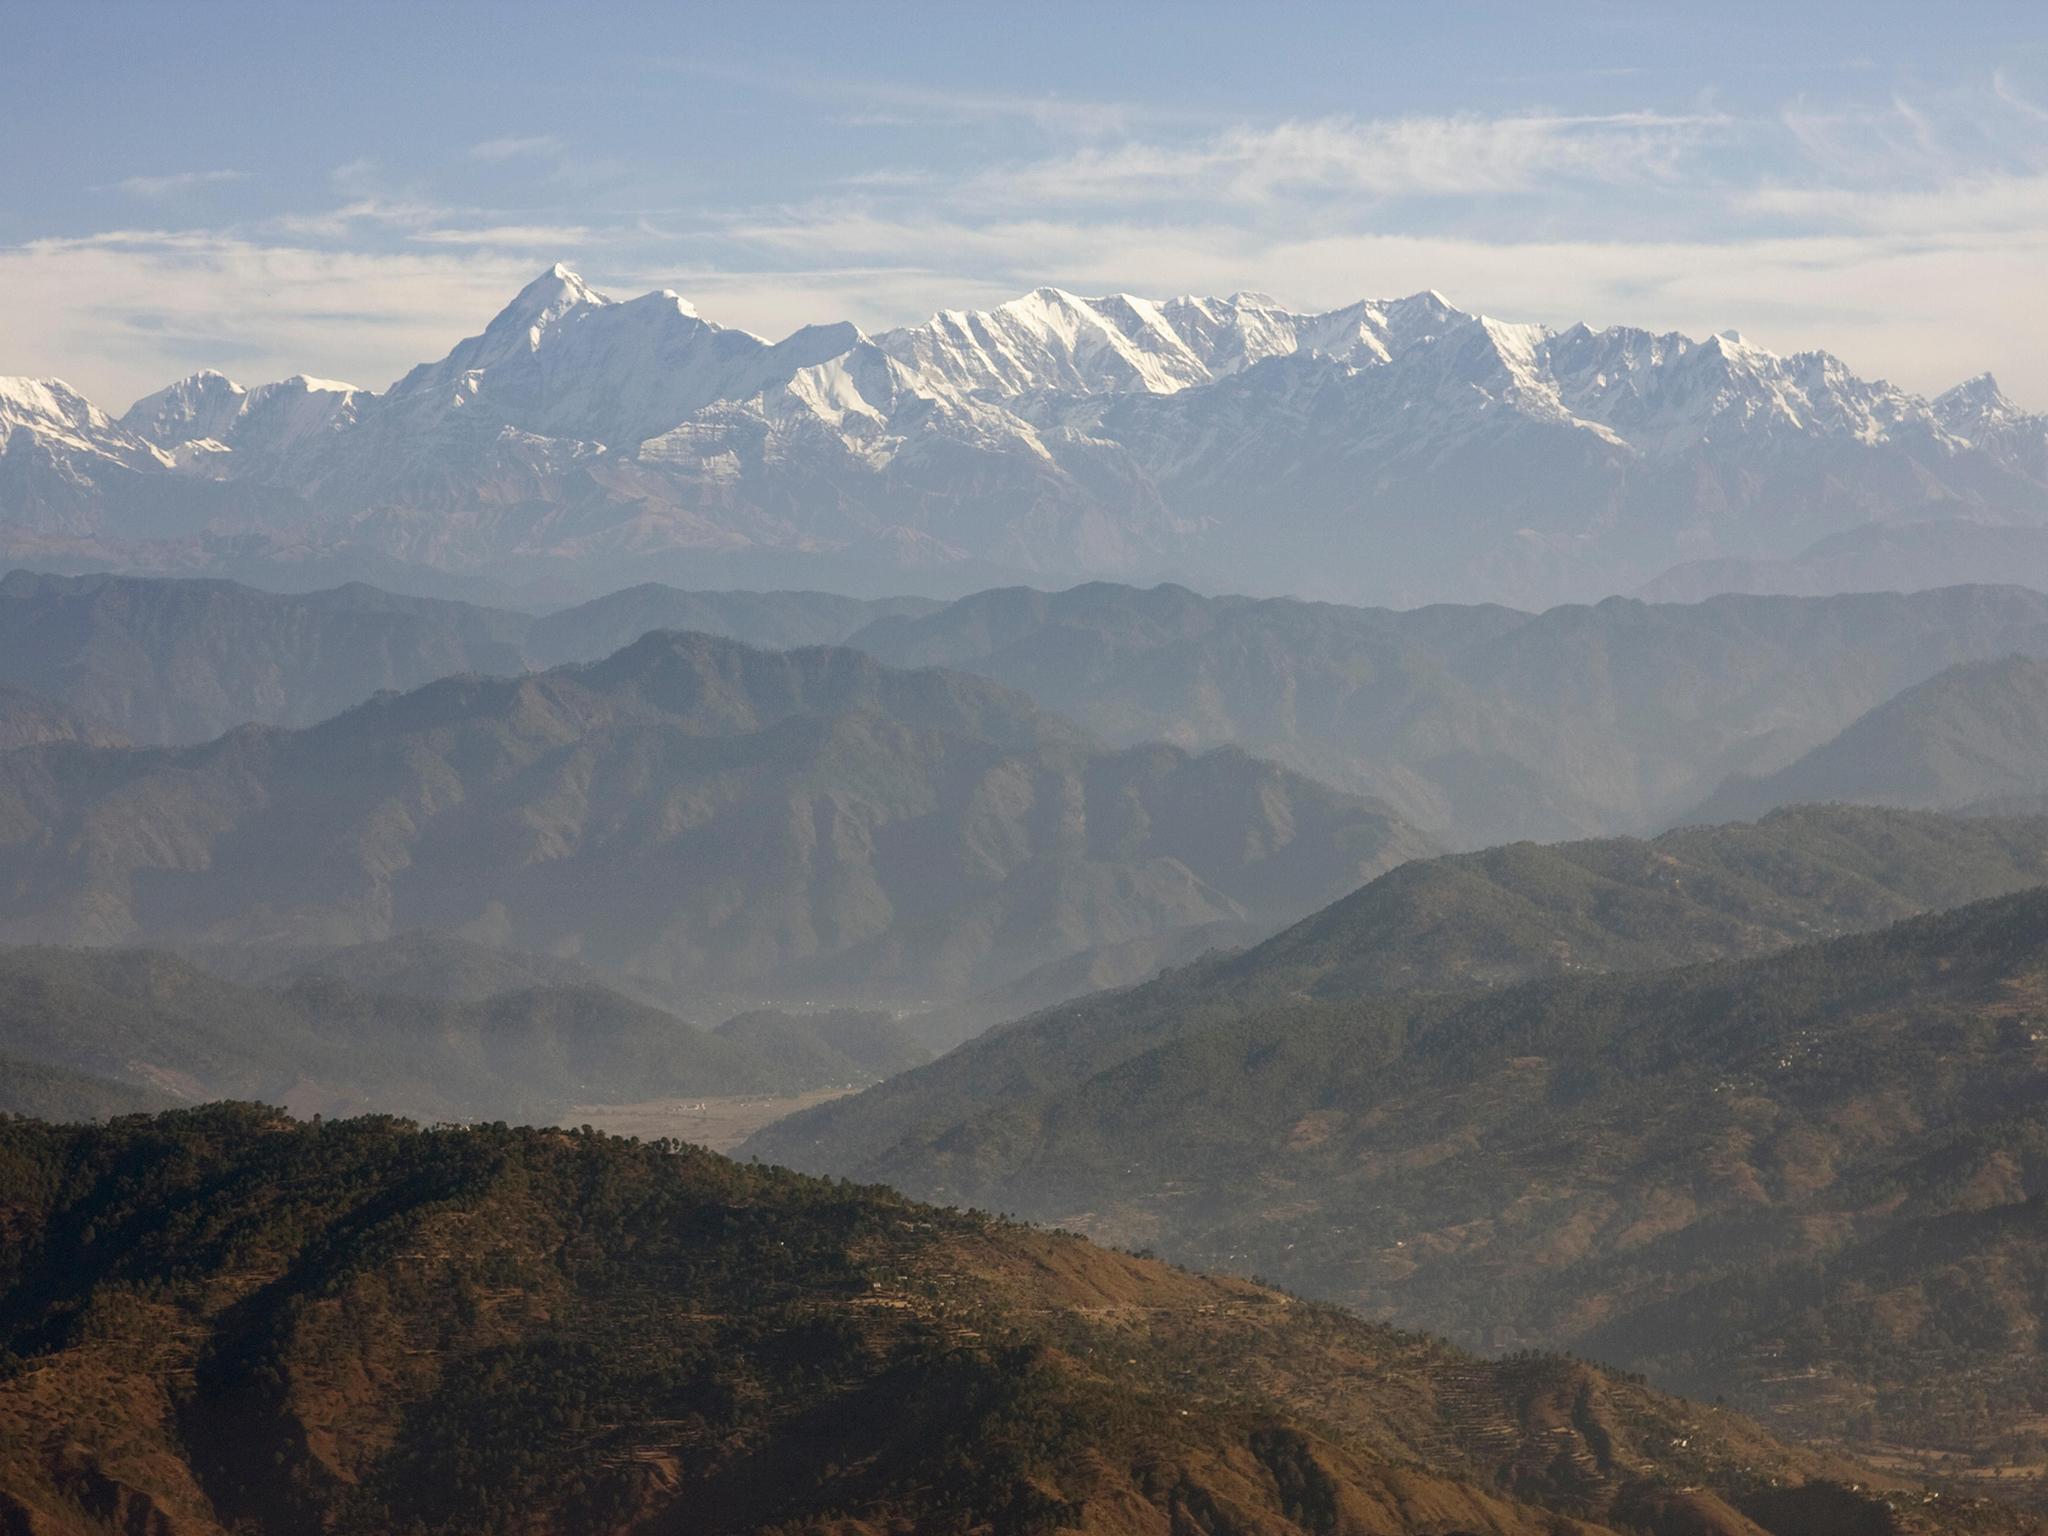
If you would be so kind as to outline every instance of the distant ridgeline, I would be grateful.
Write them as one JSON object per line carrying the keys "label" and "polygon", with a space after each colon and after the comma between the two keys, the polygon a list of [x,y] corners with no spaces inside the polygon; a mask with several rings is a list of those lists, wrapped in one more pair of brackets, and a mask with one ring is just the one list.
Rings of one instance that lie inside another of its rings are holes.
{"label": "distant ridgeline", "polygon": [[[1611,601],[1532,614],[1486,605],[1397,611],[1095,584],[1060,593],[993,589],[945,606],[913,598],[863,602],[816,593],[708,593],[645,585],[542,617],[457,602],[398,597],[361,585],[292,596],[222,582],[15,575],[0,579],[0,748],[51,741],[193,746],[246,723],[312,727],[386,689],[409,690],[460,672],[506,673],[602,660],[656,629],[697,631],[765,648],[848,644],[891,666],[975,672],[1012,687],[1115,748],[1164,741],[1194,752],[1233,745],[1344,790],[1381,801],[1450,847],[1643,831],[1683,818],[1725,819],[1796,799],[1856,798],[1943,808],[2039,790],[2026,764],[2043,760],[2037,716],[1990,697],[1996,676],[1969,666],[2048,654],[2048,597],[2007,587],[1819,598],[1718,598],[1691,605]],[[1892,783],[1798,762],[1869,712],[1925,684],[1923,702],[1882,726],[1938,739],[1902,750],[1918,768]]]}
{"label": "distant ridgeline", "polygon": [[[2048,579],[2048,544],[1985,535],[2048,529],[2048,418],[2019,409],[1986,374],[1929,399],[1855,373],[1825,351],[1778,356],[1730,331],[1702,339],[1623,326],[1556,330],[1465,312],[1434,291],[1301,313],[1257,293],[1158,300],[1041,288],[984,312],[940,311],[925,323],[868,336],[848,322],[809,325],[774,343],[706,319],[672,291],[616,301],[558,265],[521,290],[485,328],[380,392],[304,375],[247,389],[212,371],[171,383],[114,419],[58,380],[0,377],[0,559],[231,576],[304,586],[354,578],[452,589],[494,580],[574,595],[647,578],[958,594],[1004,581],[1151,580],[1175,572],[1202,586],[1406,605],[1477,598],[1535,607],[1660,585],[1808,590],[1832,571],[1848,591],[1948,580]],[[1911,519],[1922,539],[1899,548],[1889,526]]]}

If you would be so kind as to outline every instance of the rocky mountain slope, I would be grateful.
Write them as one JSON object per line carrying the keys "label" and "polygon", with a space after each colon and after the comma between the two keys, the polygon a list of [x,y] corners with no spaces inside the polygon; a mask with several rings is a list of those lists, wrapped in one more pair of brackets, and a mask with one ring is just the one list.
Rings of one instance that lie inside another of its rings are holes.
{"label": "rocky mountain slope", "polygon": [[2039,1525],[1981,1500],[1924,1498],[1852,1464],[1780,1446],[1728,1411],[1681,1402],[1556,1356],[1493,1364],[1244,1282],[1196,1277],[1062,1236],[726,1161],[693,1149],[499,1128],[424,1133],[384,1119],[297,1125],[257,1108],[224,1106],[97,1130],[0,1122],[0,1515],[43,1536],[144,1529],[194,1536],[261,1530],[544,1532],[1239,1532],[1405,1536],[1478,1530],[1501,1536],[1808,1536],[1819,1531],[2019,1532]]}
{"label": "rocky mountain slope", "polygon": [[0,685],[0,752],[51,742],[71,742],[110,746],[125,744],[123,736],[64,704],[23,689]]}
{"label": "rocky mountain slope", "polygon": [[845,648],[769,653],[709,637],[655,632],[602,662],[513,679],[463,676],[374,700],[303,732],[247,727],[199,747],[144,752],[48,745],[0,755],[0,937],[19,942],[336,947],[423,927],[585,962],[674,988],[806,1003],[819,995],[925,1003],[980,992],[1078,949],[1221,921],[1286,922],[1431,845],[1384,808],[1232,750],[1196,756],[1162,745],[1109,752],[1012,691],[968,675],[892,669]]}
{"label": "rocky mountain slope", "polygon": [[1891,520],[2048,523],[2048,420],[2017,409],[1987,377],[1930,400],[1855,375],[1825,352],[1779,357],[1728,332],[1702,341],[1621,327],[1551,331],[1462,312],[1433,292],[1302,315],[1255,294],[1159,301],[1041,289],[987,312],[943,311],[924,324],[870,337],[848,324],[813,325],[775,343],[707,321],[671,291],[617,302],[558,265],[525,288],[482,331],[378,393],[304,377],[251,390],[203,373],[139,402],[117,422],[54,381],[0,380],[0,546],[8,556],[202,568],[236,538],[289,559],[338,548],[467,575],[529,581],[568,572],[591,584],[755,568],[814,569],[836,586],[913,570],[957,593],[1005,571],[1048,579],[1179,575],[1212,587],[1400,604],[1480,596],[1535,606],[1632,589],[1683,559],[1786,557],[1828,535]]}

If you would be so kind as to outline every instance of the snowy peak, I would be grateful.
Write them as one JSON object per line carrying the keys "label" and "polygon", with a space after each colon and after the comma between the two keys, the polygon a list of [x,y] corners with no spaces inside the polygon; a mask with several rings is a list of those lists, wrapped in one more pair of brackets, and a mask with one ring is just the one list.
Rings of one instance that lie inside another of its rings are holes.
{"label": "snowy peak", "polygon": [[919,374],[949,389],[997,398],[1054,391],[1088,394],[1126,392],[1170,393],[1209,377],[1206,369],[1154,304],[1125,294],[1087,300],[1058,288],[1044,287],[988,311],[941,311],[923,325],[884,333],[874,338],[877,345]]}
{"label": "snowy peak", "polygon": [[599,307],[614,303],[612,299],[592,288],[577,274],[558,262],[522,289],[487,328],[541,325],[580,305]]}
{"label": "snowy peak", "polygon": [[374,397],[350,384],[296,374],[290,378],[250,390],[229,443],[238,449],[280,453],[307,441],[345,431],[355,423],[364,404]]}
{"label": "snowy peak", "polygon": [[604,309],[615,302],[587,285],[578,275],[558,263],[522,289],[490,323],[482,335],[463,346],[474,346],[469,366],[481,366],[522,349],[529,352],[538,349],[546,336],[577,311]]}
{"label": "snowy peak", "polygon": [[61,380],[0,376],[0,455],[11,452],[18,433],[22,443],[56,455],[105,459],[135,468],[162,467],[169,461],[152,445],[110,419],[80,393]]}
{"label": "snowy peak", "polygon": [[1328,357],[1349,366],[1365,366],[1389,357],[1383,330],[1372,307],[1362,302],[1323,314],[1297,314],[1260,292],[1239,292],[1226,299],[1183,296],[1162,307],[1164,315],[1202,360],[1212,378],[1227,377],[1266,359],[1308,353]]}
{"label": "snowy peak", "polygon": [[[1574,325],[1562,332],[1462,311],[1435,290],[1302,312],[1255,291],[1161,299],[1042,287],[986,310],[953,310],[870,338],[849,322],[809,325],[776,342],[706,320],[672,290],[616,300],[557,265],[538,275],[480,330],[379,395],[305,375],[250,388],[202,371],[136,403],[118,424],[54,380],[0,382],[0,517],[64,535],[160,536],[153,510],[175,508],[181,528],[238,529],[252,516],[449,563],[632,557],[690,549],[824,552],[853,559],[981,560],[1053,576],[1205,571],[1207,580],[1375,599],[1571,592],[1556,571],[1617,591],[1698,554],[1776,556],[1843,521],[1943,505],[2048,524],[2048,420],[2018,412],[1986,377],[1930,401],[1853,372],[1824,351],[1782,357],[1742,339]],[[160,495],[135,490],[136,474],[178,476]],[[1299,524],[1253,524],[1247,508]],[[217,498],[208,481],[249,487]]]}
{"label": "snowy peak", "polygon": [[0,420],[9,424],[72,431],[82,435],[104,433],[112,428],[113,423],[81,394],[62,380],[0,376]]}
{"label": "snowy peak", "polygon": [[136,402],[121,419],[122,426],[166,450],[204,437],[224,441],[247,401],[246,390],[223,374],[209,368],[196,373]]}
{"label": "snowy peak", "polygon": [[[626,451],[675,427],[716,401],[748,398],[773,381],[776,370],[768,343],[750,333],[709,323],[675,292],[664,289],[621,302],[598,292],[559,264],[527,286],[479,335],[459,343],[442,361],[417,368],[397,383],[376,412],[385,428],[416,439],[448,428],[490,439],[504,431]],[[783,379],[800,363],[780,366]]]}
{"label": "snowy peak", "polygon": [[1933,410],[1943,425],[1966,436],[1987,426],[1996,427],[2008,425],[2023,417],[2024,413],[2005,396],[1992,373],[1984,372],[1944,392],[1933,401]]}
{"label": "snowy peak", "polygon": [[121,420],[122,427],[173,456],[179,466],[216,476],[226,473],[226,455],[278,456],[316,436],[335,433],[354,423],[364,393],[350,384],[300,375],[248,390],[216,370],[203,370],[135,403]]}
{"label": "snowy peak", "polygon": [[1290,311],[1263,293],[1243,291],[1226,298],[1185,295],[1162,302],[1121,293],[1089,298],[1048,286],[986,311],[941,311],[923,325],[881,334],[876,343],[914,370],[954,389],[996,399],[1058,391],[1088,395],[1127,393],[1170,394],[1229,376],[1270,358],[1312,353],[1352,367],[1369,366],[1472,320],[1434,293],[1381,303],[1361,303],[1321,314]]}
{"label": "snowy peak", "polygon": [[868,338],[852,322],[806,325],[774,345],[771,350],[794,368],[810,367],[841,356],[868,342]]}
{"label": "snowy peak", "polygon": [[1122,292],[1090,297],[1047,285],[987,310],[941,310],[925,323],[867,337],[849,323],[808,326],[775,343],[707,321],[671,289],[619,301],[557,263],[532,280],[477,334],[409,374],[381,397],[304,376],[248,391],[217,371],[200,372],[136,403],[117,427],[61,387],[16,385],[11,417],[98,451],[134,457],[136,437],[160,453],[202,443],[214,474],[226,450],[275,452],[361,424],[405,439],[414,460],[450,431],[477,452],[506,432],[622,454],[674,432],[711,407],[752,402],[776,415],[795,408],[873,439],[877,421],[916,407],[901,431],[927,434],[934,410],[957,429],[1024,442],[1037,455],[1045,431],[1092,430],[1111,398],[1183,395],[1285,357],[1317,362],[1302,380],[1374,375],[1354,408],[1399,417],[1360,423],[1358,431],[1427,435],[1436,416],[1467,432],[1472,413],[1493,410],[1576,429],[1656,458],[1732,432],[1796,433],[1877,443],[1903,430],[1929,442],[2005,441],[2028,421],[1987,377],[1969,381],[1930,403],[1880,382],[1862,381],[1825,352],[1782,358],[1728,330],[1701,340],[1628,328],[1550,330],[1463,312],[1434,290],[1317,312],[1294,311],[1257,290],[1158,301]]}

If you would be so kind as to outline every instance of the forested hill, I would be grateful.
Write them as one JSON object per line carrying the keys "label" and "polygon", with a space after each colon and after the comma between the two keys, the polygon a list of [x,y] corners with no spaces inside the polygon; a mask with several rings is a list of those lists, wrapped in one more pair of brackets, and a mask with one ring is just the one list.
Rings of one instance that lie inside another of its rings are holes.
{"label": "forested hill", "polygon": [[1927,1501],[1853,1465],[1775,1444],[1733,1413],[1678,1401],[1563,1357],[1481,1360],[1244,1282],[1196,1277],[1062,1236],[724,1160],[692,1149],[504,1127],[425,1133],[386,1118],[298,1125],[257,1107],[223,1106],[83,1130],[0,1120],[0,1526],[41,1536],[287,1532],[650,1533],[1262,1533],[1733,1536],[2038,1530],[2023,1517],[1974,1500]]}
{"label": "forested hill", "polygon": [[[2048,1403],[2048,1377],[2032,1341],[2048,1324],[2048,890],[2037,889],[1766,957],[1641,974],[1557,979],[1476,994],[1289,1002],[1237,1011],[1184,998],[1177,1029],[1154,1028],[1138,1047],[1088,1063],[1085,1039],[1042,1022],[997,1032],[982,1046],[872,1092],[888,1115],[787,1121],[750,1145],[939,1198],[998,1206],[1209,1266],[1263,1274],[1378,1315],[1493,1347],[1569,1347],[1649,1372],[1664,1386],[1733,1398],[1803,1433],[1851,1436],[1922,1460],[2017,1457],[2030,1476],[2048,1471],[2048,1444],[2022,1433]],[[856,1139],[885,1120],[902,1130],[863,1151]]]}
{"label": "forested hill", "polygon": [[1332,1002],[1407,991],[1468,991],[1529,981],[1742,958],[2048,882],[2048,817],[1978,818],[1840,806],[1782,810],[1754,824],[1681,829],[1648,841],[1618,838],[1557,845],[1522,844],[1405,863],[1256,947],[1183,965],[1135,988],[1067,1001],[977,1040],[917,1071],[767,1128],[749,1149],[796,1166],[845,1171],[860,1168],[902,1138],[1077,1084],[1178,1035],[1255,1011],[1311,999]]}

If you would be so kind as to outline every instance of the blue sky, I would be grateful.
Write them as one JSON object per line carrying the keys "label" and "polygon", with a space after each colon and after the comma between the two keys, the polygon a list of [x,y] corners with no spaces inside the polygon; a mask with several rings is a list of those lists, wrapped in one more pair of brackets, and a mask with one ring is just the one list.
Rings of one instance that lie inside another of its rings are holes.
{"label": "blue sky", "polygon": [[1856,369],[1930,392],[1987,367],[2026,405],[2048,410],[2048,6],[2012,4],[1116,5],[389,5],[13,3],[0,16],[0,372],[65,376],[111,409],[199,365],[255,381],[301,370],[378,387],[477,328],[524,280],[559,258],[616,292],[673,286],[710,318],[777,336],[806,321],[851,318],[872,329],[1054,283],[1085,292],[1266,291],[1303,308],[1437,287],[1462,306],[1517,319],[1742,332],[1779,350],[1826,345]]}

